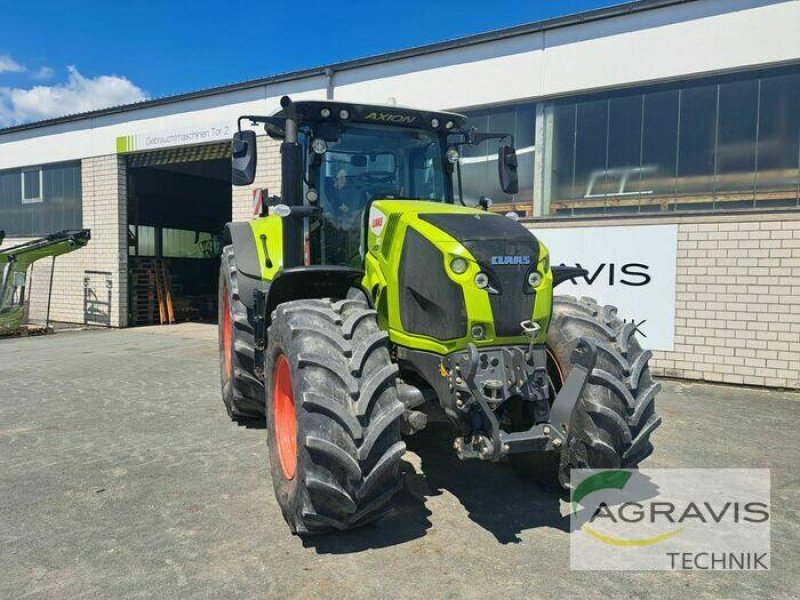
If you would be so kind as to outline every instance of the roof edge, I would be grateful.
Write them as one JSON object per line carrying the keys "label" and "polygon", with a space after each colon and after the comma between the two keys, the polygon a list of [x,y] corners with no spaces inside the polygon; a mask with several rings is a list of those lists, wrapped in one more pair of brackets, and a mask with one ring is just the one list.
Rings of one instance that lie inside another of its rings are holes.
{"label": "roof edge", "polygon": [[251,89],[267,85],[310,78],[372,65],[391,62],[424,55],[576,25],[665,7],[693,2],[698,0],[637,0],[630,2],[501,29],[371,56],[288,72],[270,76],[142,101],[16,125],[0,129],[0,135],[7,134],[127,112],[221,94]]}

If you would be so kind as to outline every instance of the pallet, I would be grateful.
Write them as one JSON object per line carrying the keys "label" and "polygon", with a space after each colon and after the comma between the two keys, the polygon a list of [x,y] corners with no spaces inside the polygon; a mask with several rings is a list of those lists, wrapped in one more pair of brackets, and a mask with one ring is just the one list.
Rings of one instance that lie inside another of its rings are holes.
{"label": "pallet", "polygon": [[158,259],[137,259],[136,266],[129,271],[129,284],[131,291],[131,311],[132,325],[170,324],[175,322],[175,316],[170,281],[170,276],[166,261]]}

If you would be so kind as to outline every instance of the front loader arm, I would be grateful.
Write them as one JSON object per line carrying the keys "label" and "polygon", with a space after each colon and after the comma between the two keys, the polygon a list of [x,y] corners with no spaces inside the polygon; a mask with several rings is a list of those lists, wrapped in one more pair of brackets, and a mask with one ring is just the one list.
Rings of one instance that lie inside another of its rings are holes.
{"label": "front loader arm", "polygon": [[24,318],[25,300],[25,284],[28,267],[36,261],[46,257],[56,257],[84,247],[91,239],[90,229],[71,230],[55,233],[42,238],[0,250],[0,333],[11,332],[20,326]]}

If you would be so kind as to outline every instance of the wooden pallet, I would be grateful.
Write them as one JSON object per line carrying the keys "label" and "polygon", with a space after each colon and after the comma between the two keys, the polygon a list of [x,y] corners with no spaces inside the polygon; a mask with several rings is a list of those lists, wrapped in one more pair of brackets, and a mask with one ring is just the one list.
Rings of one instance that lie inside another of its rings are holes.
{"label": "wooden pallet", "polygon": [[175,318],[170,281],[170,274],[165,261],[157,259],[137,259],[135,267],[129,271],[129,284],[131,291],[131,317],[134,325],[164,324],[175,323]]}

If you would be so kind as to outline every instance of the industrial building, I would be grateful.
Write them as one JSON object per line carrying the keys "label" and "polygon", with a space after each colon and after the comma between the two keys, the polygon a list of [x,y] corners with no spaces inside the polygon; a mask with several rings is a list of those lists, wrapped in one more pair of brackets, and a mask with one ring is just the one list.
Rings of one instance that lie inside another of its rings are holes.
{"label": "industrial building", "polygon": [[[652,365],[657,374],[693,379],[800,389],[800,35],[800,0],[645,0],[416,48],[137,103],[0,129],[0,229],[6,231],[6,245],[65,228],[91,228],[90,246],[56,261],[50,317],[60,321],[122,327],[153,321],[143,306],[155,294],[152,263],[164,258],[176,319],[214,320],[220,233],[226,221],[252,218],[264,193],[279,193],[278,144],[262,135],[258,177],[251,189],[230,186],[229,141],[240,114],[272,114],[282,96],[447,109],[466,113],[479,130],[513,132],[519,158],[520,194],[504,197],[496,182],[496,144],[485,143],[461,157],[467,202],[490,196],[494,210],[516,213],[549,247],[556,262],[579,263],[591,273],[584,281],[563,284],[559,292],[591,295],[620,306],[620,315],[636,320],[648,346],[655,350]],[[37,263],[29,281],[32,317],[44,309],[51,265]]]}

